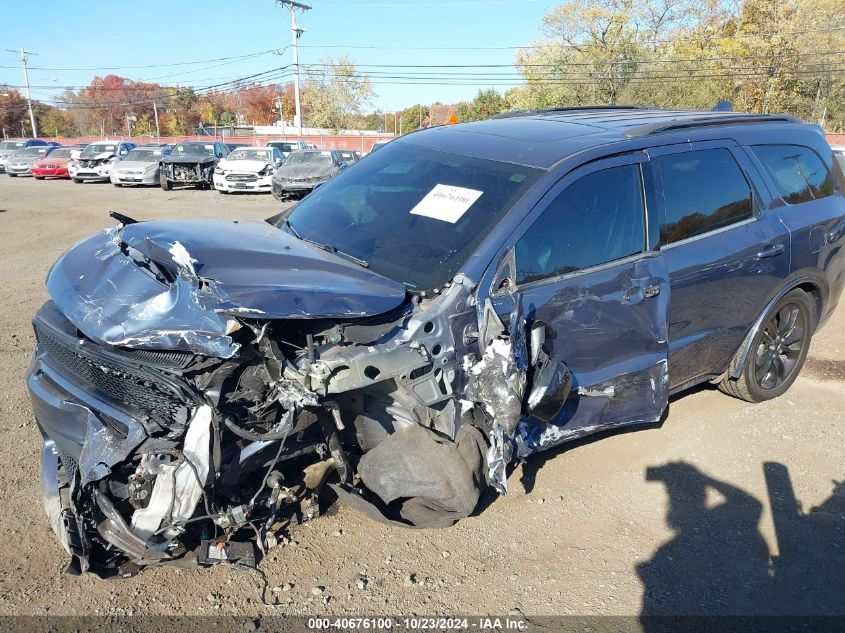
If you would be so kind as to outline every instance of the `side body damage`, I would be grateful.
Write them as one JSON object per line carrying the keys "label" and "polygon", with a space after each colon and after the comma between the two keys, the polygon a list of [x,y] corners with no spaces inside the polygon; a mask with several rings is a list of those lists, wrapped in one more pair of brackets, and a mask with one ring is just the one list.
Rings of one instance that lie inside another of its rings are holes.
{"label": "side body damage", "polygon": [[[570,391],[572,380],[567,368],[544,353],[539,326],[528,331],[518,302],[509,317],[512,334],[486,302],[478,305],[475,283],[460,274],[436,293],[409,294],[404,286],[304,243],[265,223],[228,223],[225,231],[209,222],[136,223],[122,217],[124,224],[79,243],[56,264],[47,280],[52,299],[39,310],[34,322],[38,345],[28,379],[36,418],[45,440],[42,461],[45,505],[53,528],[72,557],[71,570],[108,576],[134,574],[139,568],[196,555],[198,562],[245,564],[242,542],[254,540],[262,552],[278,543],[287,525],[319,515],[318,495],[327,481],[341,500],[374,519],[408,527],[445,527],[470,514],[490,482],[504,493],[505,463],[516,457],[517,430],[528,420],[552,419]],[[230,259],[249,258],[253,265],[248,283],[221,255],[213,235],[224,235]]]}

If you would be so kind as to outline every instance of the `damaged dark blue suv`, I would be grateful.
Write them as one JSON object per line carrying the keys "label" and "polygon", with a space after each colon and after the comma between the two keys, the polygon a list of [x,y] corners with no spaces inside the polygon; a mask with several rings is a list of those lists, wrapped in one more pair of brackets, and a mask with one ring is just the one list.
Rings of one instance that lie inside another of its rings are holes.
{"label": "damaged dark blue suv", "polygon": [[493,120],[426,130],[403,137],[341,173],[287,212],[263,222],[178,221],[140,222],[118,215],[119,225],[73,246],[53,267],[46,281],[51,297],[33,319],[38,344],[27,382],[44,443],[42,462],[47,513],[76,570],[121,576],[195,552],[199,563],[255,564],[254,542],[262,552],[275,544],[288,524],[317,517],[324,487],[369,517],[401,526],[442,527],[470,514],[488,485],[505,492],[507,466],[534,452],[601,430],[660,421],[670,394],[706,381],[750,402],[776,397],[791,386],[803,364],[813,332],[834,310],[845,283],[843,175],[819,129],[785,116],[624,108],[564,108],[504,115]]}

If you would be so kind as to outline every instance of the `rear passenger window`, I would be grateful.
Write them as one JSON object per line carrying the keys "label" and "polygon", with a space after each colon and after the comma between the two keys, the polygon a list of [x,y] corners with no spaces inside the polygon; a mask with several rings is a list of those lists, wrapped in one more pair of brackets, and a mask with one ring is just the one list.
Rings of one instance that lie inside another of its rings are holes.
{"label": "rear passenger window", "polygon": [[795,204],[830,196],[835,192],[832,175],[820,158],[814,151],[806,147],[789,145],[752,146],[753,151],[765,167],[780,195],[787,203]]}
{"label": "rear passenger window", "polygon": [[517,283],[525,283],[553,276],[565,274],[618,259],[641,252],[645,243],[644,208],[640,170],[638,165],[625,165],[599,171],[586,175],[569,186],[551,203],[516,245],[515,254],[517,273]]}
{"label": "rear passenger window", "polygon": [[750,186],[736,161],[727,149],[718,148],[658,156],[651,161],[659,171],[663,185],[665,210],[664,243],[673,243],[751,218],[753,214],[752,195]]}

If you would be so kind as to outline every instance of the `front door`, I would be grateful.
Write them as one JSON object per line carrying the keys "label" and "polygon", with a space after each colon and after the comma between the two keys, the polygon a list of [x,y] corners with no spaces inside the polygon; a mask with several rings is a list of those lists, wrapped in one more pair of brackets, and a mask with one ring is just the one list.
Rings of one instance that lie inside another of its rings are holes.
{"label": "front door", "polygon": [[[520,302],[529,330],[541,321],[547,328],[545,348],[551,358],[565,363],[573,378],[571,393],[560,412],[546,423],[533,416],[524,419],[518,431],[521,454],[527,454],[592,432],[621,425],[659,421],[667,403],[667,312],[670,292],[668,276],[660,254],[651,249],[644,192],[650,180],[647,157],[643,152],[594,162],[570,173],[553,188],[520,226],[513,252],[513,279],[506,282],[507,292],[493,290],[491,298],[497,313],[506,321],[515,300]],[[494,275],[488,282],[495,288],[498,283]]]}

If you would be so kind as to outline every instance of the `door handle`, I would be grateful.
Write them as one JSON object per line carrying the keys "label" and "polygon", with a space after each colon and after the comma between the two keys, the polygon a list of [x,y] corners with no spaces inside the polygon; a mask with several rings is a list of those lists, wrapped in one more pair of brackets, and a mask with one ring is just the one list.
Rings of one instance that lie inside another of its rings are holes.
{"label": "door handle", "polygon": [[652,284],[644,288],[643,292],[644,298],[651,298],[659,295],[660,291],[660,284]]}
{"label": "door handle", "polygon": [[785,251],[785,246],[782,244],[772,244],[766,246],[762,251],[758,252],[756,257],[759,259],[771,258],[781,254]]}

